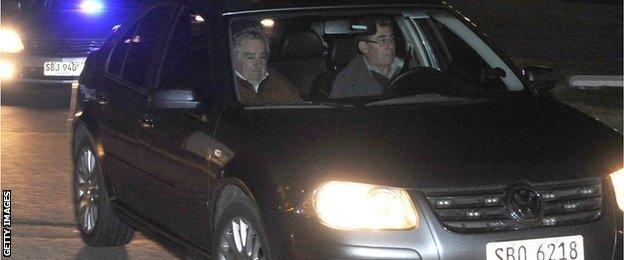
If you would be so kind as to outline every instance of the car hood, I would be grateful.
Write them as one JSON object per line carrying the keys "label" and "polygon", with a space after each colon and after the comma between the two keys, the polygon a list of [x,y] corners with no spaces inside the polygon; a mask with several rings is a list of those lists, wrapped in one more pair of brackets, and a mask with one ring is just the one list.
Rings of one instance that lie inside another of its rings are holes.
{"label": "car hood", "polygon": [[24,39],[29,40],[54,40],[77,39],[96,39],[103,40],[107,38],[110,34],[114,25],[119,24],[128,12],[124,10],[113,10],[96,14],[88,14],[75,10],[30,10],[22,12],[14,21],[15,25]]}
{"label": "car hood", "polygon": [[591,118],[558,102],[533,98],[515,98],[475,102],[454,102],[392,106],[359,107],[328,109],[277,109],[248,111],[255,126],[252,141],[254,155],[282,185],[308,185],[330,180],[343,180],[417,189],[502,185],[520,182],[531,183],[584,178],[605,174],[622,167],[622,135]]}

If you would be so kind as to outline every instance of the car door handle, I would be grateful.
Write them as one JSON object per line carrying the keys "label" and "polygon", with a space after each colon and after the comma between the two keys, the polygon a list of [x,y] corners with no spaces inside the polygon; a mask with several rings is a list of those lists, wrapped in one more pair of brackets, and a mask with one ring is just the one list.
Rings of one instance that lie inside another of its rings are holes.
{"label": "car door handle", "polygon": [[141,122],[141,124],[142,128],[146,129],[150,129],[154,127],[154,121],[151,116],[152,115],[147,115],[145,116],[144,116]]}
{"label": "car door handle", "polygon": [[96,94],[96,99],[99,105],[104,105],[108,104],[109,98],[109,96],[107,92],[100,92]]}

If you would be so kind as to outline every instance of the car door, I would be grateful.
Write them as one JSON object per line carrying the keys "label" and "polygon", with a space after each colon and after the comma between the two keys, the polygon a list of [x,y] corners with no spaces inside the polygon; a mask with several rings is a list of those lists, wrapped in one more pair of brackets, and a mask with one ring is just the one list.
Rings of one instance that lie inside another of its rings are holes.
{"label": "car door", "polygon": [[151,217],[154,223],[174,235],[198,246],[210,245],[210,223],[211,215],[210,195],[218,181],[220,170],[219,161],[214,160],[214,149],[218,148],[224,158],[228,151],[212,138],[215,126],[215,107],[211,102],[211,83],[209,60],[210,41],[208,24],[202,16],[189,7],[183,7],[177,17],[166,51],[156,91],[192,90],[203,106],[195,110],[167,109],[154,109],[145,115],[149,129],[144,129],[139,139],[146,147],[140,167],[150,173],[156,180],[150,196],[154,203],[149,211],[153,213]]}
{"label": "car door", "polygon": [[135,215],[148,216],[149,203],[144,200],[152,192],[141,187],[150,187],[149,173],[140,167],[145,159],[143,155],[146,146],[136,137],[144,130],[144,116],[147,112],[150,105],[148,92],[155,86],[157,72],[162,60],[162,53],[170,27],[170,21],[176,11],[176,7],[172,5],[160,5],[149,9],[123,33],[112,50],[108,61],[105,76],[97,89],[95,94],[100,107],[101,133],[105,155],[104,166],[112,181],[112,201]]}

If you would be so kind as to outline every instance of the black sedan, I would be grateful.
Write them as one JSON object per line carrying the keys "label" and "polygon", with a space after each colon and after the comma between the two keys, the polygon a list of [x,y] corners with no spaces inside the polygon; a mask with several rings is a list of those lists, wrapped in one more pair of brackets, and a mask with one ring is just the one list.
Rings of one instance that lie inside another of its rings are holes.
{"label": "black sedan", "polygon": [[[559,259],[622,259],[622,214],[624,190],[622,134],[550,97],[547,91],[554,86],[552,69],[537,65],[518,70],[504,55],[493,49],[470,21],[442,2],[426,0],[408,1],[273,2],[257,1],[157,1],[128,17],[101,49],[90,55],[82,72],[73,121],[74,189],[77,224],[86,243],[93,246],[117,246],[129,243],[136,228],[184,256],[224,259]],[[365,82],[369,82],[343,86],[341,82]]]}

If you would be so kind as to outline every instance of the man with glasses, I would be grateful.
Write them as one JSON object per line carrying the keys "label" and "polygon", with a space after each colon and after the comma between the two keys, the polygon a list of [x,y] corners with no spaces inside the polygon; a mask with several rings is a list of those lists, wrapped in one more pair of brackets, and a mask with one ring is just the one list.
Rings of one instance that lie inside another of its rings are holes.
{"label": "man with glasses", "polygon": [[377,17],[370,19],[376,22],[376,31],[375,35],[361,36],[357,38],[357,44],[360,54],[347,65],[337,76],[333,83],[330,98],[342,98],[364,96],[377,95],[381,94],[386,85],[395,77],[399,75],[404,66],[404,61],[396,57],[395,44],[395,36],[393,30],[393,23],[391,19],[387,17]]}

